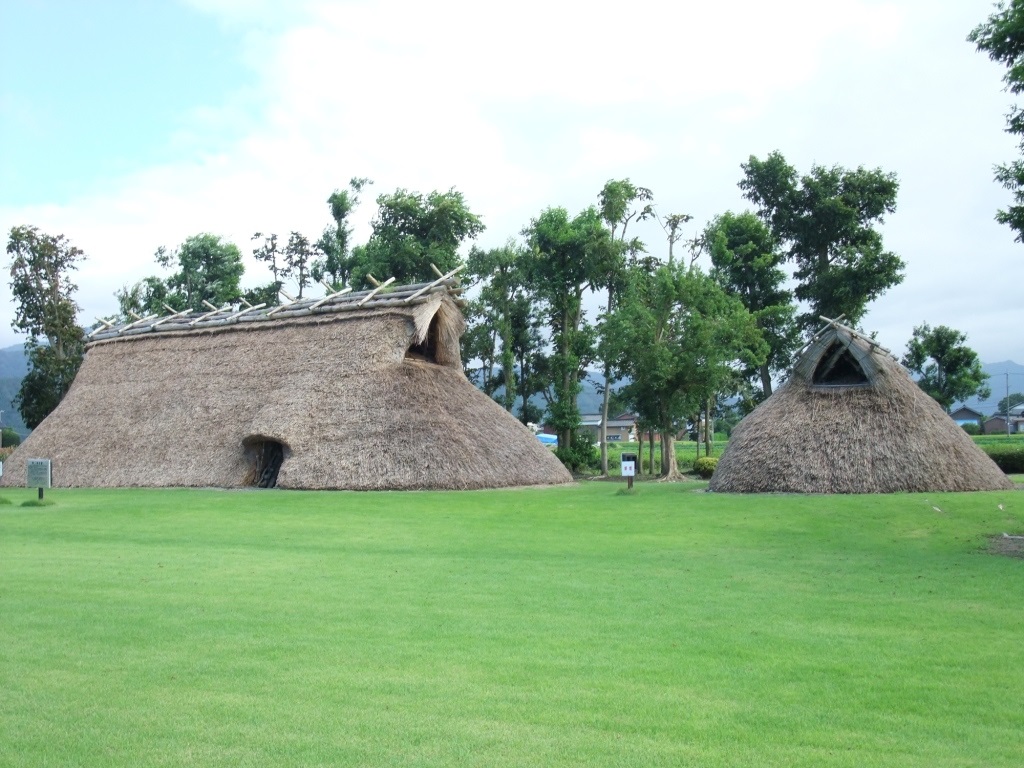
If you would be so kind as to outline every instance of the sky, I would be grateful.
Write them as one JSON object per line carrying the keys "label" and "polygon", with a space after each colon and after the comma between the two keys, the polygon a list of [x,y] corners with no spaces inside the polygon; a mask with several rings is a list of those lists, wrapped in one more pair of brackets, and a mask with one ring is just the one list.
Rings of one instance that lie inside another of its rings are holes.
{"label": "sky", "polygon": [[[1003,89],[1003,70],[965,41],[967,34],[993,11],[989,0],[790,0],[580,2],[529,0],[508,4],[452,1],[311,2],[302,0],[0,0],[0,230],[26,224],[67,238],[88,255],[76,275],[82,324],[117,311],[114,291],[159,271],[152,254],[203,231],[234,241],[247,255],[244,288],[270,282],[266,268],[249,258],[254,232],[319,234],[330,221],[326,198],[354,176],[375,180],[353,217],[357,243],[369,236],[375,195],[403,188],[424,193],[456,187],[488,227],[476,244],[493,248],[514,237],[547,207],[563,206],[573,213],[593,204],[607,179],[627,178],[652,190],[660,214],[690,213],[692,237],[716,214],[750,208],[737,187],[743,162],[778,150],[802,173],[813,165],[879,168],[900,178],[897,209],[881,227],[886,246],[906,262],[905,281],[873,303],[861,326],[900,356],[917,324],[958,328],[984,362],[1024,361],[1020,272],[1024,247],[993,216],[1011,197],[993,179],[993,165],[1013,160],[1020,151],[1003,129],[1011,97]],[[10,327],[13,309],[6,271],[0,290],[0,347],[23,341]],[[637,231],[653,255],[666,255],[665,235],[654,223]]]}

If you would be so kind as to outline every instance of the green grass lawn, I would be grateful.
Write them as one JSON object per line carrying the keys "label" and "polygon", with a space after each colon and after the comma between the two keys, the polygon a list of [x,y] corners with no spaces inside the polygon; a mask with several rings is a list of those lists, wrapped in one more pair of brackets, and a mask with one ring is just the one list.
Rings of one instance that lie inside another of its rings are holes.
{"label": "green grass lawn", "polygon": [[644,484],[634,496],[619,496],[617,484],[586,482],[577,487],[465,493],[339,493],[176,491],[48,491],[54,507],[20,507],[36,491],[0,489],[13,504],[0,506],[0,766],[463,766],[1021,766],[1024,713],[1024,560],[986,554],[988,534],[1024,534],[1024,493],[1009,492],[850,497],[699,494],[700,485]]}

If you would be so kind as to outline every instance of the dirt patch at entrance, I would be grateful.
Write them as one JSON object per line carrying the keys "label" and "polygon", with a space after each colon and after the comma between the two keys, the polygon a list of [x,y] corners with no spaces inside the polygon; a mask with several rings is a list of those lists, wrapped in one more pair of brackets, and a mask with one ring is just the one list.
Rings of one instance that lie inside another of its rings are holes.
{"label": "dirt patch at entrance", "polygon": [[989,537],[989,553],[994,554],[1017,558],[1024,559],[1024,536],[1019,535],[1015,536],[1004,533],[999,535]]}

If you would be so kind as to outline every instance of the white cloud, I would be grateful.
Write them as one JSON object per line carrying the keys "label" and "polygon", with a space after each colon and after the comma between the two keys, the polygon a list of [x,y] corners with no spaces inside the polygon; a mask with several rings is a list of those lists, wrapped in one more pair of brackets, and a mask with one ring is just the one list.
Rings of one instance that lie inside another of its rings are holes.
{"label": "white cloud", "polygon": [[[945,10],[922,1],[822,3],[817,0],[658,3],[562,2],[530,0],[506,6],[465,2],[243,2],[239,0],[189,0],[246,42],[243,55],[253,75],[228,104],[196,111],[168,148],[175,162],[95,181],[90,194],[66,203],[0,210],[0,226],[27,223],[65,234],[91,256],[79,279],[85,319],[114,310],[113,290],[154,271],[152,252],[202,230],[234,240],[247,253],[253,231],[318,233],[327,222],[326,196],[354,175],[376,179],[357,216],[357,237],[366,237],[373,195],[400,187],[424,191],[457,187],[490,227],[482,242],[495,245],[514,235],[546,205],[563,205],[573,211],[592,203],[606,179],[626,176],[654,190],[662,210],[692,212],[695,226],[728,208],[745,208],[736,186],[744,159],[779,148],[802,171],[812,163],[881,166],[898,172],[903,185],[899,211],[886,225],[888,244],[909,262],[908,279],[868,315],[898,349],[920,321],[958,326],[990,357],[1024,359],[1024,342],[1003,331],[1012,308],[991,309],[984,281],[1020,262],[1009,232],[990,222],[995,208],[1005,200],[990,179],[990,164],[1013,155],[1001,132],[1005,98],[999,91],[999,73],[963,41],[968,30],[988,8]],[[263,268],[250,263],[245,280],[262,281]],[[656,253],[661,233],[651,229],[648,242]],[[15,340],[0,327],[0,344]]]}

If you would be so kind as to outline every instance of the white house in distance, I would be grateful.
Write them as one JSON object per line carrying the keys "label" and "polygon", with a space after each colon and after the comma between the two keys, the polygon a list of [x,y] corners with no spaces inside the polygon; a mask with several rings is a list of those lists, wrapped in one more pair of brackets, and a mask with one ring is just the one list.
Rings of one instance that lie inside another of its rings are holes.
{"label": "white house in distance", "polygon": [[[624,413],[608,419],[607,426],[607,442],[621,442],[636,441],[635,428],[636,416],[629,413]],[[581,427],[589,432],[595,441],[599,440],[602,414],[581,414]]]}

